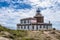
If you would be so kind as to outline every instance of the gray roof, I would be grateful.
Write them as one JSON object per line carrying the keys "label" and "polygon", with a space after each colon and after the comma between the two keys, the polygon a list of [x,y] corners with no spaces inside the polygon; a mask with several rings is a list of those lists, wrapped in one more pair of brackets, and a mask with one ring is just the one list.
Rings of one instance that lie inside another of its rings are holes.
{"label": "gray roof", "polygon": [[36,18],[30,18],[32,17],[28,18],[24,18],[20,20],[36,20]]}

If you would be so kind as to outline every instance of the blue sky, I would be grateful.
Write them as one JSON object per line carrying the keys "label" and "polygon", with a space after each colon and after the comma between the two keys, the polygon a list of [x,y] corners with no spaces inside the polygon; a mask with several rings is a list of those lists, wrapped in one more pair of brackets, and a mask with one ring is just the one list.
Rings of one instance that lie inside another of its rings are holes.
{"label": "blue sky", "polygon": [[12,29],[16,29],[16,24],[20,23],[20,19],[27,17],[31,17],[35,15],[36,12],[35,12],[38,7],[41,9],[41,13],[45,18],[44,17],[46,23],[47,21],[47,24],[50,20],[53,25],[53,27],[57,28],[55,29],[60,29],[60,0],[0,0],[0,24],[4,26]]}

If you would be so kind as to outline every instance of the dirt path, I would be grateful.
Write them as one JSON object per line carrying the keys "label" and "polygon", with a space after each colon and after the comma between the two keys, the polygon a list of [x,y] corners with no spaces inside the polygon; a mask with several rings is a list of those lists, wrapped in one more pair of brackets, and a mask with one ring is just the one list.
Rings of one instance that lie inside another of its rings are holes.
{"label": "dirt path", "polygon": [[40,33],[39,31],[29,31],[28,33],[29,35],[27,36],[32,37],[34,38],[35,37],[39,37]]}
{"label": "dirt path", "polygon": [[60,35],[60,33],[58,32],[55,33],[58,35]]}
{"label": "dirt path", "polygon": [[44,34],[51,37],[52,39],[50,40],[60,40],[56,38],[52,35],[48,33],[50,32],[44,32]]}
{"label": "dirt path", "polygon": [[51,32],[49,31],[42,31],[44,32],[40,31],[28,31],[28,35],[27,38],[36,38],[40,40],[59,40],[56,36],[60,35],[60,33],[56,32],[58,34],[51,34]]}

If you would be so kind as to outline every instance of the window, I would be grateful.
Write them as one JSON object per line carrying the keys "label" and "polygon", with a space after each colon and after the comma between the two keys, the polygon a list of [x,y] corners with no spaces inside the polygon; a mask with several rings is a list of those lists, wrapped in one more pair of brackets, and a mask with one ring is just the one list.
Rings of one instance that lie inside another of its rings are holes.
{"label": "window", "polygon": [[29,30],[29,25],[28,28]]}
{"label": "window", "polygon": [[48,26],[45,27],[48,29]]}
{"label": "window", "polygon": [[40,25],[36,26],[38,27],[38,31],[40,29],[40,27],[39,29]]}
{"label": "window", "polygon": [[26,20],[24,20],[24,23],[26,23]]}
{"label": "window", "polygon": [[32,24],[32,30],[34,30],[34,26]]}
{"label": "window", "polygon": [[23,29],[23,26],[21,26],[21,29]]}
{"label": "window", "polygon": [[40,27],[41,29],[41,24]]}
{"label": "window", "polygon": [[36,27],[37,31],[38,29],[38,24]]}
{"label": "window", "polygon": [[29,20],[26,20],[27,25],[29,22]]}
{"label": "window", "polygon": [[24,26],[24,29],[26,29],[26,26]]}
{"label": "window", "polygon": [[28,22],[28,20],[26,20],[26,25]]}
{"label": "window", "polygon": [[29,23],[29,20],[27,20],[27,23]]}
{"label": "window", "polygon": [[24,20],[22,22],[24,25]]}
{"label": "window", "polygon": [[29,25],[31,23],[29,19]]}
{"label": "window", "polygon": [[45,25],[42,27],[45,28]]}

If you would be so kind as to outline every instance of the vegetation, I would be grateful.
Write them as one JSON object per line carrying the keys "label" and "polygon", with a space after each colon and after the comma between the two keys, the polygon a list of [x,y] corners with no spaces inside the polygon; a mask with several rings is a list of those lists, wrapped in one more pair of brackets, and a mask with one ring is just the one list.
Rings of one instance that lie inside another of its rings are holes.
{"label": "vegetation", "polygon": [[[21,30],[11,30],[4,27],[0,25],[0,35],[5,35],[2,37],[5,37],[13,39],[21,37],[21,38],[26,36],[27,35],[27,31]],[[8,32],[10,34],[8,35],[7,35],[3,32]]]}
{"label": "vegetation", "polygon": [[0,25],[0,36],[14,40],[51,40],[52,39],[53,40],[55,39],[58,40],[56,39],[60,40],[60,31],[57,30],[57,32],[55,28],[53,30],[49,31],[48,30],[46,31],[42,30],[38,31],[30,31],[18,30],[11,30],[4,27]]}
{"label": "vegetation", "polygon": [[0,25],[0,32],[3,31],[9,31],[11,29],[8,29]]}

